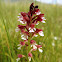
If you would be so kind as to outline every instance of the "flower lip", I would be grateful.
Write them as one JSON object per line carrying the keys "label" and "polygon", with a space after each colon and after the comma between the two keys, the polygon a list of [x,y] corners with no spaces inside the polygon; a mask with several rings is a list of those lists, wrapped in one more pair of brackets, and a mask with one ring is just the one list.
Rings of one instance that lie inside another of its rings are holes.
{"label": "flower lip", "polygon": [[20,30],[18,27],[14,30],[17,32]]}

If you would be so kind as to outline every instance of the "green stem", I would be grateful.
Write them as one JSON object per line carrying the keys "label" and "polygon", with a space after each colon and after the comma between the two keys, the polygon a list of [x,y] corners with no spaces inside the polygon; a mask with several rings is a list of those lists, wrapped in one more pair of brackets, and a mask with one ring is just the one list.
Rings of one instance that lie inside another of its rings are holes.
{"label": "green stem", "polygon": [[34,61],[33,56],[32,58],[33,62],[35,62],[35,59]]}

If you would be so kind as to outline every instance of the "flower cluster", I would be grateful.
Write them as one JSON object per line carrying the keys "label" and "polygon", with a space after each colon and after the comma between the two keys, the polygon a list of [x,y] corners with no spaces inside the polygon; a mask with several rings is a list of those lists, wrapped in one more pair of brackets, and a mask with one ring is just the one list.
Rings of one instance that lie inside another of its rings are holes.
{"label": "flower cluster", "polygon": [[[21,43],[17,45],[18,47],[18,49],[20,49],[24,46],[31,48],[30,49],[30,51],[26,54],[28,54],[28,58],[30,62],[31,61],[32,55],[32,51],[40,50],[38,51],[42,53],[43,52],[42,47],[42,45],[39,45],[35,42],[37,41],[32,40],[33,37],[37,37],[39,33],[40,36],[44,36],[43,31],[42,29],[35,28],[35,26],[39,24],[39,22],[45,23],[45,19],[46,20],[43,13],[42,15],[40,11],[41,10],[39,10],[37,5],[35,6],[34,7],[33,2],[30,6],[30,9],[28,13],[23,12],[19,13],[18,20],[21,24],[24,24],[22,25],[18,25],[17,30],[16,28],[16,32],[21,31],[21,39],[22,39],[24,40],[19,42]],[[21,59],[19,58],[25,57],[27,56],[20,54],[18,54],[18,58],[17,59],[16,58],[17,62]],[[29,47],[29,45],[30,45],[30,46]]]}

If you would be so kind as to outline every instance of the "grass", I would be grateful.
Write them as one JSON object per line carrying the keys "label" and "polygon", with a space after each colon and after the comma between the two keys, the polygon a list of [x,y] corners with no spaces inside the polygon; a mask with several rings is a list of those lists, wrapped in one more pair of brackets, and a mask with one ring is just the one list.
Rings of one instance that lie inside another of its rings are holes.
{"label": "grass", "polygon": [[[39,44],[40,41],[42,44],[43,49],[43,53],[37,52],[38,51],[34,52],[33,53],[33,58],[31,62],[35,62],[33,61],[38,62],[62,62],[62,6],[56,5],[50,5],[38,3],[35,2],[35,5],[38,5],[42,13],[44,13],[47,20],[46,19],[46,24],[44,24],[40,23],[39,26],[36,27],[39,28],[43,29],[45,36],[43,37],[38,36],[37,38],[32,38]],[[17,54],[21,52],[23,53],[22,49],[21,51],[19,51],[17,50],[17,46],[19,43],[21,39],[20,33],[16,33],[15,30],[18,24],[19,24],[21,23],[17,22],[17,17],[18,13],[23,12],[28,12],[29,8],[30,2],[29,3],[25,2],[24,4],[24,2],[20,2],[10,3],[10,2],[6,4],[4,2],[0,2],[0,62],[16,62]],[[21,59],[21,62],[25,62],[25,60],[23,59]],[[56,40],[54,40],[55,35],[58,39]],[[52,46],[52,43],[55,43],[55,46]]]}

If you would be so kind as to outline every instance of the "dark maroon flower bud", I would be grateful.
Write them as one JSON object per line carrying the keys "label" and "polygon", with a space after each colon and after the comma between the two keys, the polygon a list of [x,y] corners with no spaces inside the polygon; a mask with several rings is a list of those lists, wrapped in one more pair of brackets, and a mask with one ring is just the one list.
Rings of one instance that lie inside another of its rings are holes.
{"label": "dark maroon flower bud", "polygon": [[30,11],[32,11],[34,7],[33,4],[34,4],[33,2],[30,6]]}
{"label": "dark maroon flower bud", "polygon": [[30,13],[32,14],[30,14],[32,17],[34,8],[33,4],[34,4],[33,2],[30,6]]}
{"label": "dark maroon flower bud", "polygon": [[38,8],[38,5],[36,5],[35,8]]}

